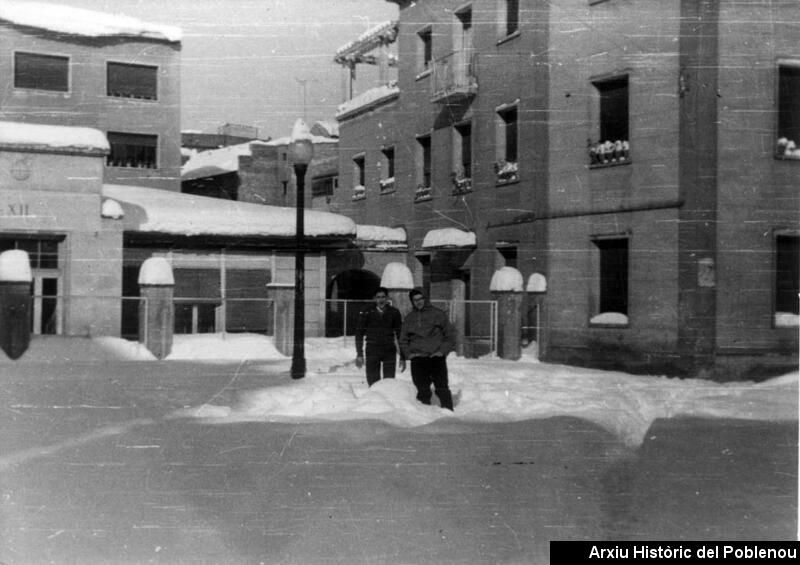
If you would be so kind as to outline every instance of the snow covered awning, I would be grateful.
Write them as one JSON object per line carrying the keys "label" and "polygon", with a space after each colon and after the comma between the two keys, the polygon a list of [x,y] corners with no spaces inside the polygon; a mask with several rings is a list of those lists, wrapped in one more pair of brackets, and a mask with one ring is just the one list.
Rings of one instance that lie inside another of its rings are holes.
{"label": "snow covered awning", "polygon": [[111,150],[106,137],[101,131],[91,128],[34,124],[19,122],[0,121],[0,149],[58,153],[81,153],[101,155],[107,154]]}
{"label": "snow covered awning", "polygon": [[373,88],[339,105],[336,114],[336,119],[340,121],[356,115],[379,105],[393,100],[399,96],[400,91],[395,80],[391,83]]}
{"label": "snow covered awning", "polygon": [[182,39],[182,29],[173,26],[147,23],[135,18],[117,14],[112,14],[71,7],[60,4],[12,0],[4,0],[0,5],[0,19],[14,24],[66,34],[91,37],[139,37],[179,43]]}
{"label": "snow covered awning", "polygon": [[398,21],[385,21],[374,26],[363,33],[355,40],[348,42],[337,50],[334,57],[334,61],[338,64],[345,64],[351,62],[362,62],[360,59],[366,54],[383,44],[387,44],[392,43],[396,40],[398,32]]}
{"label": "snow covered awning", "polygon": [[374,225],[369,225],[357,224],[356,244],[361,247],[367,247],[375,249],[398,249],[402,250],[407,248],[407,238],[406,231],[402,228],[391,228]]}
{"label": "snow covered awning", "polygon": [[429,231],[424,238],[422,244],[423,249],[459,248],[472,247],[476,246],[476,236],[474,232],[461,230],[456,228],[443,228]]}
{"label": "snow covered awning", "polygon": [[[117,201],[124,211],[123,229],[128,232],[163,234],[178,236],[220,236],[294,238],[296,209],[239,202],[134,186],[104,184],[102,191],[103,197]],[[349,239],[356,235],[356,224],[345,216],[322,211],[306,210],[304,230],[306,237]]]}

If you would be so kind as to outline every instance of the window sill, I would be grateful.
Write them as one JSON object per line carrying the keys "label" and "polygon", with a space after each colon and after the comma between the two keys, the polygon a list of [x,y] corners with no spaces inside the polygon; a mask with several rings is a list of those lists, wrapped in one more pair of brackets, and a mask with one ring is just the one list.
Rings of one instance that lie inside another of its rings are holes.
{"label": "window sill", "polygon": [[127,100],[135,102],[155,103],[159,102],[157,98],[147,98],[131,96],[118,95],[114,95],[108,94],[106,98],[117,100]]}
{"label": "window sill", "polygon": [[514,178],[507,180],[499,180],[501,179],[496,180],[496,187],[503,187],[511,185],[515,185],[519,183],[520,179],[518,177],[514,177]]}
{"label": "window sill", "polygon": [[500,45],[510,41],[518,37],[520,37],[522,31],[518,30],[508,35],[497,40],[496,45]]}
{"label": "window sill", "polygon": [[71,98],[72,91],[65,91],[19,87],[14,87],[14,91],[17,93],[33,94],[47,96],[57,96],[63,98]]}
{"label": "window sill", "polygon": [[791,161],[800,162],[800,156],[790,156],[775,154],[773,159],[780,161]]}
{"label": "window sill", "polygon": [[606,163],[595,163],[589,164],[589,169],[602,169],[614,167],[619,166],[623,166],[632,164],[632,159],[627,159],[622,161],[614,161]]}
{"label": "window sill", "polygon": [[432,73],[432,69],[428,68],[420,72],[415,76],[415,80],[418,81],[430,76]]}
{"label": "window sill", "polygon": [[131,170],[151,170],[155,171],[159,167],[148,167],[130,166],[116,165],[110,164],[106,164],[106,168],[122,169]]}

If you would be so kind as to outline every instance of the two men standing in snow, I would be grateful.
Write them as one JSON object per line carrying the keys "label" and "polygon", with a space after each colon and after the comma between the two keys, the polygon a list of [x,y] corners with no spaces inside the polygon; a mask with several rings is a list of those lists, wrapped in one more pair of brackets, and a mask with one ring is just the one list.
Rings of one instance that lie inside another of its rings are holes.
{"label": "two men standing in snow", "polygon": [[[399,340],[402,323],[401,313],[388,303],[388,290],[382,286],[376,290],[374,297],[374,304],[359,312],[355,335],[356,353],[356,366],[360,368],[364,365],[364,342],[366,338],[366,378],[369,386],[381,379],[381,367],[383,371],[383,378],[395,378],[397,350],[395,343]],[[405,370],[406,362],[401,352],[400,361],[401,372]]]}
{"label": "two men standing in snow", "polygon": [[396,363],[395,338],[400,346],[400,370],[405,371],[406,359],[410,360],[412,381],[417,389],[417,398],[421,403],[429,405],[432,397],[431,386],[433,386],[442,407],[453,411],[452,395],[448,383],[446,356],[455,349],[455,331],[445,312],[429,304],[424,294],[416,288],[408,293],[413,307],[402,323],[399,311],[387,303],[388,291],[382,287],[375,292],[375,304],[359,313],[355,337],[357,357],[356,364],[359,368],[364,366],[364,341],[366,337],[366,374],[369,387],[381,378],[381,366],[383,366],[383,378],[394,378]]}

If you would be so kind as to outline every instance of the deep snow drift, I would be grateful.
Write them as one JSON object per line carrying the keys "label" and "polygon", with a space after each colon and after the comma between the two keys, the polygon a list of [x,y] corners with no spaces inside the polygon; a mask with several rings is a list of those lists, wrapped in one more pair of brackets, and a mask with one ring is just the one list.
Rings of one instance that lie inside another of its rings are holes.
{"label": "deep snow drift", "polygon": [[[456,404],[454,414],[435,406],[424,406],[415,401],[415,390],[407,370],[392,381],[381,381],[368,389],[363,372],[354,366],[355,349],[352,338],[310,338],[306,340],[307,378],[250,392],[234,406],[204,405],[183,410],[179,415],[217,424],[247,421],[307,422],[376,419],[401,427],[421,426],[445,418],[468,422],[506,422],[566,415],[590,420],[615,434],[630,447],[641,444],[653,420],[681,415],[773,421],[797,420],[798,414],[798,372],[759,383],[743,382],[721,384],[705,380],[642,376],[540,363],[530,347],[520,361],[507,361],[492,357],[466,359],[451,355],[448,359],[451,386]],[[290,359],[277,352],[271,338],[250,334],[202,334],[188,336],[176,335],[173,350],[165,362],[186,360],[225,363],[272,361],[263,365],[266,373],[286,370]],[[126,359],[155,362],[153,356],[139,344],[109,337],[48,339],[46,347],[37,339],[19,362]]]}

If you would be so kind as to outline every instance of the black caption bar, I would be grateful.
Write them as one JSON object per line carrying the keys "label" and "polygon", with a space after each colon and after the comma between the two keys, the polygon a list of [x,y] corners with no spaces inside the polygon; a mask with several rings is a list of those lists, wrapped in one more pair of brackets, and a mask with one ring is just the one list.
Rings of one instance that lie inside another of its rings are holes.
{"label": "black caption bar", "polygon": [[726,541],[704,542],[649,541],[635,542],[550,541],[550,565],[573,564],[604,564],[647,563],[660,564],[664,563],[699,564],[732,564],[767,563],[771,564],[796,563],[800,544],[796,541],[776,542],[730,542]]}

